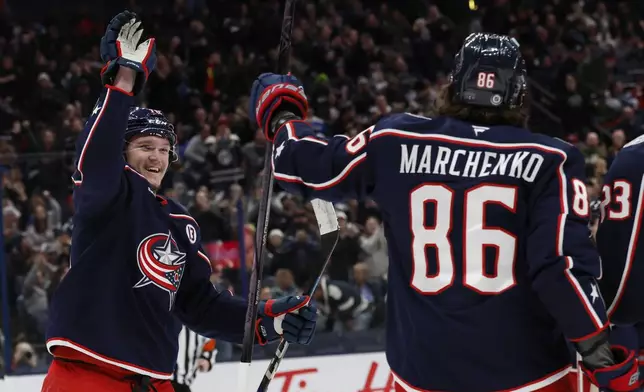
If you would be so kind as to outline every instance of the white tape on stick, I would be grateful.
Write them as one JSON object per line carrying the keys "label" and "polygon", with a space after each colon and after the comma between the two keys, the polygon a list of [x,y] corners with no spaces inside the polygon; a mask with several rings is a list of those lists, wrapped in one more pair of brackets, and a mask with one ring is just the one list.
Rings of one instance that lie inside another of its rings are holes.
{"label": "white tape on stick", "polygon": [[319,228],[321,236],[322,235],[335,231],[339,230],[338,222],[335,210],[332,203],[318,199],[312,199],[311,202],[316,218]]}

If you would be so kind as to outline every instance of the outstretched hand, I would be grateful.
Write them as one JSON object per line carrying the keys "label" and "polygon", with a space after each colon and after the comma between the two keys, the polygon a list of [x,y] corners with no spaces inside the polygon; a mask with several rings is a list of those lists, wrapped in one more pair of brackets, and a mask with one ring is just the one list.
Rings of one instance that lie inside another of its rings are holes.
{"label": "outstretched hand", "polygon": [[308,100],[304,92],[301,82],[294,76],[290,74],[284,75],[268,73],[264,73],[257,78],[253,84],[251,90],[249,104],[249,115],[263,130],[267,140],[273,140],[274,135],[272,134],[271,123],[272,118],[282,112],[290,112],[302,119],[307,118],[308,106]]}
{"label": "outstretched hand", "polygon": [[310,298],[307,296],[290,296],[274,300],[264,301],[260,302],[257,326],[256,330],[259,343],[262,344],[275,340],[281,337],[290,343],[296,343],[306,345],[310,343],[314,335],[316,327],[317,313],[315,306],[309,303]]}
{"label": "outstretched hand", "polygon": [[150,38],[143,42],[139,42],[144,30],[140,28],[141,22],[137,20],[137,15],[129,11],[124,11],[113,18],[101,40],[101,58],[107,63],[101,72],[102,79],[105,84],[115,85],[116,79],[120,68],[130,68],[137,74],[131,91],[136,94],[141,91],[150,73],[156,67],[156,46],[154,38]]}

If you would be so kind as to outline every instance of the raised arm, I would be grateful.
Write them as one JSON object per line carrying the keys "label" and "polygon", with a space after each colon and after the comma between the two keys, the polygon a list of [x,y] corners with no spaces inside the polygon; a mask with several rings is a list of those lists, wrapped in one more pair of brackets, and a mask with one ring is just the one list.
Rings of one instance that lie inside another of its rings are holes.
{"label": "raised arm", "polygon": [[368,154],[370,134],[374,127],[367,128],[352,139],[342,136],[328,138],[318,137],[311,126],[302,120],[306,115],[308,103],[301,84],[298,79],[290,75],[263,74],[257,79],[252,88],[250,104],[252,113],[256,113],[255,120],[264,131],[267,139],[274,141],[273,159],[274,173],[281,186],[290,192],[300,194],[308,198],[318,198],[330,201],[335,201],[350,198],[362,198],[369,194],[372,187]]}
{"label": "raised arm", "polygon": [[156,62],[155,42],[153,38],[140,43],[143,30],[139,28],[140,24],[135,14],[127,11],[121,13],[111,20],[101,41],[101,59],[107,63],[100,73],[105,86],[86,124],[83,132],[77,143],[76,170],[72,177],[75,186],[74,199],[76,214],[83,216],[90,216],[102,212],[107,206],[111,205],[121,189],[122,174],[125,167],[124,152],[124,139],[130,108],[134,103],[133,98],[142,88],[150,72],[154,69]]}
{"label": "raised arm", "polygon": [[312,128],[308,123],[298,120],[285,121],[276,134],[273,155],[273,165],[275,178],[284,189],[292,193],[300,194],[308,199],[317,198],[330,201],[338,201],[350,198],[362,199],[368,195],[372,186],[370,180],[370,169],[367,156],[368,141],[372,127],[362,132],[352,139],[342,136],[337,136],[330,138],[321,138],[316,136]]}
{"label": "raised arm", "polygon": [[118,72],[114,85],[106,85],[91,114],[77,143],[76,169],[73,178],[75,189],[74,199],[77,213],[91,215],[97,213],[110,204],[120,190],[125,161],[123,157],[124,137],[128,118],[129,110],[133,103],[132,88],[134,84],[135,72],[127,68],[121,68]]}

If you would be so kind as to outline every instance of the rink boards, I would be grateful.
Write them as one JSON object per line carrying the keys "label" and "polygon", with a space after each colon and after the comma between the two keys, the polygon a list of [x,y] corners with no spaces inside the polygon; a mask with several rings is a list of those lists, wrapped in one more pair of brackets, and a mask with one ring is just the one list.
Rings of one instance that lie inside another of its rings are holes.
{"label": "rink boards", "polygon": [[[282,363],[279,371],[272,382],[268,392],[394,392],[392,379],[383,352],[362,354],[323,356],[304,358],[286,358]],[[198,374],[192,388],[192,392],[237,392],[237,379],[238,363],[233,362],[217,363],[211,372]],[[45,375],[34,376],[19,376],[9,377],[0,382],[0,392],[39,392]],[[257,361],[252,364],[250,375],[249,392],[255,392],[260,380],[268,365],[268,361]]]}
{"label": "rink boards", "polygon": [[[388,366],[383,351],[374,353],[288,358],[284,360],[270,387],[268,392],[394,392],[393,378]],[[192,388],[192,392],[237,392],[237,373],[240,365],[235,362],[217,363],[211,372],[198,374]],[[0,381],[0,392],[39,392],[45,375],[33,375],[31,376],[13,376]],[[255,392],[268,364],[267,360],[253,362],[251,369],[248,392]],[[583,383],[577,386],[581,392],[598,392],[598,389]]]}

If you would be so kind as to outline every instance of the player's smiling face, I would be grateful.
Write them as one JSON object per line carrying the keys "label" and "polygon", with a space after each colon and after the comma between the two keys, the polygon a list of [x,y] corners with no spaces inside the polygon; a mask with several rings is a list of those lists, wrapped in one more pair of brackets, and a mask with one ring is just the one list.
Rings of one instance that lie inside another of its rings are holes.
{"label": "player's smiling face", "polygon": [[160,186],[169,164],[169,158],[171,149],[169,141],[167,139],[155,136],[140,136],[130,140],[127,145],[126,154],[126,159],[128,164],[147,179],[153,189],[157,190]]}

